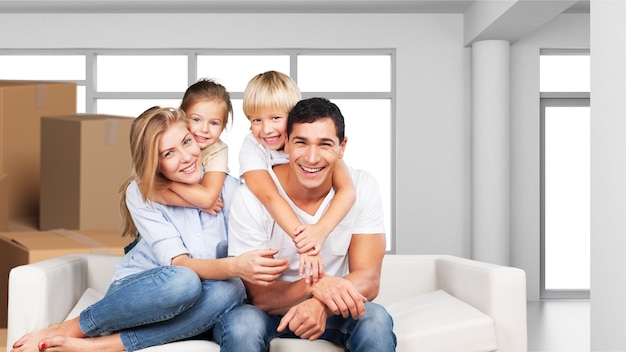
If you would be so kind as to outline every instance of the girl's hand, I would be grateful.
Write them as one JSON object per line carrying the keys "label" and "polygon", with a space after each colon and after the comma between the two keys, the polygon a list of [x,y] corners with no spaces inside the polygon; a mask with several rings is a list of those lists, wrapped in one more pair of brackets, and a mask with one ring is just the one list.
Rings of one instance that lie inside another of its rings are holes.
{"label": "girl's hand", "polygon": [[222,199],[221,198],[217,198],[213,204],[208,208],[206,208],[200,209],[214,216],[216,216],[218,212],[220,212],[223,208],[224,204]]}

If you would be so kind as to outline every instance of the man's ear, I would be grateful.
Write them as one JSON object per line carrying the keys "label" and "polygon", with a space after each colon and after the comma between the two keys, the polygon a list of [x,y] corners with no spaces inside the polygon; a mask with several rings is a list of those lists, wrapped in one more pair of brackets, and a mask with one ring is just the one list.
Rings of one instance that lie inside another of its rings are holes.
{"label": "man's ear", "polygon": [[289,140],[289,136],[288,136],[285,141],[284,147],[283,148],[284,152],[288,154],[289,152],[289,144],[290,146]]}
{"label": "man's ear", "polygon": [[339,153],[339,157],[340,159],[343,158],[344,153],[348,138],[346,137],[345,136],[342,142],[341,141],[340,148],[341,148]]}

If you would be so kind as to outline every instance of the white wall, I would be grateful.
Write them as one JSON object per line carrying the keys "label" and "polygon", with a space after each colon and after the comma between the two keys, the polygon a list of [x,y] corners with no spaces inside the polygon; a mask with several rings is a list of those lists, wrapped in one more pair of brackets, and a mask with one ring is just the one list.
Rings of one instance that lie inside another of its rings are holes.
{"label": "white wall", "polygon": [[5,48],[388,48],[397,48],[396,163],[397,167],[396,224],[396,253],[447,253],[469,257],[468,185],[469,181],[469,129],[467,113],[467,49],[463,48],[463,18],[459,14],[436,15],[429,14],[385,15],[268,15],[186,14],[164,15],[130,14],[0,14],[0,33],[12,35],[0,35],[0,47]]}
{"label": "white wall", "polygon": [[589,15],[575,14],[559,16],[532,34],[512,45],[511,50],[511,265],[525,269],[527,277],[527,296],[529,300],[538,300],[540,291],[540,137],[539,63],[539,49],[589,49]]}
{"label": "white wall", "polygon": [[591,193],[591,330],[591,351],[626,351],[626,345],[626,265],[626,114],[624,102],[626,91],[626,24],[623,20],[626,16],[626,1],[593,0],[591,4]]}

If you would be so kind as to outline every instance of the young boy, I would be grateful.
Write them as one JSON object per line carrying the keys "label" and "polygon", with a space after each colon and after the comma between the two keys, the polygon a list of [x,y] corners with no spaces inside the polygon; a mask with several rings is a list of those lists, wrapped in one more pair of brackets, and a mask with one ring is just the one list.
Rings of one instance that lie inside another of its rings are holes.
{"label": "young boy", "polygon": [[325,215],[315,224],[303,224],[284,198],[280,194],[267,169],[274,165],[288,163],[288,156],[283,150],[285,146],[287,118],[290,111],[301,98],[301,93],[295,82],[288,75],[275,71],[269,71],[257,75],[250,80],[245,89],[243,100],[243,110],[251,124],[251,133],[245,137],[240,153],[240,174],[249,189],[263,204],[279,226],[291,237],[298,249],[300,259],[299,274],[304,275],[307,283],[316,282],[323,275],[324,267],[319,252],[322,244],[331,231],[337,226],[353,205],[356,197],[354,188],[346,165],[341,161],[333,176],[336,194]]}

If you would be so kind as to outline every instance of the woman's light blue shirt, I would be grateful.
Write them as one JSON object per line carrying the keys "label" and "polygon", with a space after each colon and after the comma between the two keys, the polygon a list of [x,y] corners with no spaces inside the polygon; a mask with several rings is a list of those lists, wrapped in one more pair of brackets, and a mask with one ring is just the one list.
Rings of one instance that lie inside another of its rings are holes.
{"label": "woman's light blue shirt", "polygon": [[136,181],[131,182],[126,191],[126,203],[140,236],[140,240],[132,250],[128,252],[116,267],[116,271],[113,279],[116,280],[132,274],[157,267],[171,264],[171,259],[182,254],[189,254],[190,257],[212,259],[221,258],[227,256],[227,234],[228,214],[233,193],[240,183],[237,179],[227,175],[221,194],[224,204],[222,211],[216,216],[211,215],[196,208],[163,205],[155,202],[144,202]]}

